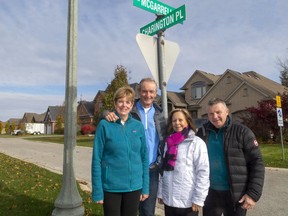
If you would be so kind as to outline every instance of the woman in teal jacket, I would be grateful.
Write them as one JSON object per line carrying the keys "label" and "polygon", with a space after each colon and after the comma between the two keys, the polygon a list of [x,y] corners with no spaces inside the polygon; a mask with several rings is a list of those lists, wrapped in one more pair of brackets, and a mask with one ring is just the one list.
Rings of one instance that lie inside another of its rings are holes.
{"label": "woman in teal jacket", "polygon": [[149,195],[149,169],[148,154],[146,144],[144,127],[141,122],[136,120],[131,117],[130,112],[133,106],[135,94],[132,88],[128,86],[117,89],[114,98],[115,113],[120,117],[116,122],[109,122],[104,119],[99,122],[94,141],[92,164],[92,197],[93,201],[99,204],[103,204],[104,212],[105,216],[136,216],[140,199],[143,202]]}

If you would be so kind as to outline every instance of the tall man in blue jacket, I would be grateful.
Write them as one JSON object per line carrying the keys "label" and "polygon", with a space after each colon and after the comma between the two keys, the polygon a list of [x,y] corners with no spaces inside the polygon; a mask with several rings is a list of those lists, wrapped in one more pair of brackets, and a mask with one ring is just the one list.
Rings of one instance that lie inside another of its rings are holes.
{"label": "tall man in blue jacket", "polygon": [[253,132],[247,127],[239,123],[232,123],[229,115],[229,111],[224,101],[218,98],[213,98],[208,103],[207,112],[209,121],[198,130],[197,135],[203,139],[207,145],[210,167],[210,188],[203,209],[203,216],[221,216],[222,212],[226,216],[245,216],[248,209],[252,209],[260,198],[263,189],[265,168],[256,138]]}
{"label": "tall man in blue jacket", "polygon": [[[138,91],[140,100],[136,101],[134,106],[131,112],[133,118],[137,119],[143,123],[145,130],[146,142],[148,150],[149,158],[149,167],[150,187],[149,196],[144,202],[140,202],[139,211],[139,216],[155,216],[155,211],[157,195],[159,178],[159,163],[161,163],[161,153],[164,147],[164,142],[166,131],[166,120],[163,113],[161,108],[157,106],[154,102],[154,100],[157,95],[157,84],[154,79],[149,78],[145,78],[140,81],[140,85]],[[105,118],[109,121],[116,121],[118,117],[112,112],[104,114]]]}

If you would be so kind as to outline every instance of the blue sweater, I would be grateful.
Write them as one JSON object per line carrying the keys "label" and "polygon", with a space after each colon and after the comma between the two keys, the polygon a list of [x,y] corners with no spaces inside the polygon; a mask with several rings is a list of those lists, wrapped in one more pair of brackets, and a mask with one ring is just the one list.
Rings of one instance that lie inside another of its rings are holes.
{"label": "blue sweater", "polygon": [[92,197],[93,201],[103,200],[103,191],[112,192],[128,192],[142,189],[142,194],[149,194],[149,163],[145,137],[145,132],[142,123],[130,116],[123,126],[120,121],[113,122],[109,122],[103,119],[98,125],[94,141],[92,164]]}

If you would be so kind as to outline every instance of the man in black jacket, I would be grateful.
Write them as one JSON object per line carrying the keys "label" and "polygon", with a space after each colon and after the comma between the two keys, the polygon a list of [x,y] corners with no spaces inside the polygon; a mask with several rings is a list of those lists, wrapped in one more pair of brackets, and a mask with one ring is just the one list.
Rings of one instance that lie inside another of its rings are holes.
{"label": "man in black jacket", "polygon": [[232,123],[226,104],[222,99],[214,98],[208,102],[207,112],[209,121],[198,130],[197,135],[203,139],[207,144],[210,166],[210,189],[203,208],[203,216],[221,216],[222,212],[226,216],[245,216],[248,209],[252,209],[260,198],[263,189],[265,169],[258,143],[253,132],[247,127],[239,123]]}

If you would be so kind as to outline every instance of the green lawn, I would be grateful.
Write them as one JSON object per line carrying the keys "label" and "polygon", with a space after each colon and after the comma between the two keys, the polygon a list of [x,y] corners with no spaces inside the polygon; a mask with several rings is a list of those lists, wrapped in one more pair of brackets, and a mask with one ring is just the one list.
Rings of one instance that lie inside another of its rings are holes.
{"label": "green lawn", "polygon": [[[54,208],[54,203],[60,191],[62,182],[62,176],[54,173],[30,163],[25,162],[5,155],[0,152],[0,201],[0,216],[7,216],[17,215],[22,216],[45,216],[51,215]],[[79,191],[83,201],[83,205],[85,209],[85,215],[93,216],[102,215],[102,207],[91,202],[91,196],[90,192],[82,191],[79,186]]]}
{"label": "green lawn", "polygon": [[[281,144],[260,144],[260,148],[263,156],[264,162],[266,167],[288,168],[288,146],[287,144],[284,146],[285,160],[282,160],[282,148]],[[64,143],[64,137],[62,136],[43,136],[45,137],[37,136],[31,136],[24,139],[41,141],[45,142]],[[92,136],[78,136],[77,139],[77,145],[80,146],[93,147],[93,143],[94,137]]]}
{"label": "green lawn", "polygon": [[[22,137],[27,140],[32,140],[46,142],[51,142],[55,143],[64,144],[64,135],[57,135],[47,136],[43,136],[39,135],[41,136],[32,136]],[[77,136],[77,146],[93,147],[93,144],[94,136]]]}
{"label": "green lawn", "polygon": [[[0,216],[9,216],[13,215],[26,216],[51,215],[54,208],[54,203],[60,191],[62,182],[62,176],[54,173],[30,163],[25,162],[5,155],[0,153]],[[261,144],[260,147],[266,167],[271,167],[288,168],[288,145],[284,145],[286,160],[282,160],[282,146],[279,144]],[[103,215],[102,207],[91,202],[91,193],[83,191],[79,186],[79,191],[82,198],[86,216],[98,216]],[[24,139],[34,140],[46,142],[64,143],[64,136],[25,136]],[[77,139],[77,145],[91,147],[93,146],[93,136],[79,136]]]}

